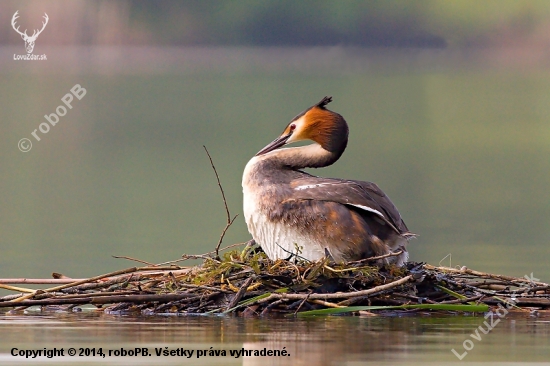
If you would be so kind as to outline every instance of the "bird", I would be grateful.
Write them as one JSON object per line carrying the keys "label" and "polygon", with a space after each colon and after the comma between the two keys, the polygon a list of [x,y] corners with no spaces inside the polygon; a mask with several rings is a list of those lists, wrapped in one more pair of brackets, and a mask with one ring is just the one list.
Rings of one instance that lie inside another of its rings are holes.
{"label": "bird", "polygon": [[[343,263],[381,256],[379,263],[403,266],[408,260],[407,242],[417,235],[409,231],[399,212],[390,199],[375,183],[355,180],[319,177],[301,170],[305,168],[320,168],[332,165],[340,158],[348,144],[349,127],[341,115],[326,108],[333,98],[328,96],[292,119],[285,128],[282,134],[255,154],[247,163],[242,177],[244,218],[253,241],[258,244],[270,259],[303,259],[314,262],[329,257],[334,262]],[[294,147],[282,147],[303,140],[313,141],[309,145]]]}

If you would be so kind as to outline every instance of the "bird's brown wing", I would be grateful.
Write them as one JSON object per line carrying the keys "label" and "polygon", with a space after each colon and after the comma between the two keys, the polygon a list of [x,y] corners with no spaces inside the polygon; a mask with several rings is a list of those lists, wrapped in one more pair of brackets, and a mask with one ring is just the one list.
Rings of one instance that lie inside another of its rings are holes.
{"label": "bird's brown wing", "polygon": [[374,214],[385,222],[397,233],[401,235],[412,235],[403,221],[397,209],[386,194],[375,184],[370,182],[314,177],[305,177],[291,181],[291,186],[293,189],[289,200],[314,200],[335,202],[369,212]]}

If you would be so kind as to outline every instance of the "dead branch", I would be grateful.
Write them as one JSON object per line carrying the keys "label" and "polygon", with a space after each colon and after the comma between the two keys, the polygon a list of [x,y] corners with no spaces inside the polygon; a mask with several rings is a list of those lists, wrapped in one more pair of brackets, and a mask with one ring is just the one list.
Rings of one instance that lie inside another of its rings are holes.
{"label": "dead branch", "polygon": [[228,305],[227,308],[226,312],[230,312],[237,304],[241,299],[253,280],[253,277],[249,277],[244,283]]}
{"label": "dead branch", "polygon": [[232,224],[238,215],[239,214],[235,215],[232,219],[230,213],[222,186],[216,169],[212,159],[206,147],[207,146],[202,145],[207,154],[215,174],[220,191],[222,196],[227,217],[227,223],[220,236],[220,238],[216,246],[215,251],[216,259],[220,260],[219,259],[219,249],[220,247],[226,232]]}
{"label": "dead branch", "polygon": [[50,279],[46,278],[42,279],[22,278],[7,278],[3,279],[0,279],[0,284],[65,284],[72,283],[76,281],[85,280],[83,279],[64,278],[62,279]]}
{"label": "dead branch", "polygon": [[43,306],[48,305],[87,304],[106,304],[124,302],[134,303],[153,302],[166,302],[180,300],[192,296],[197,296],[186,293],[180,294],[148,295],[121,295],[98,297],[65,298],[61,298],[38,300],[17,300],[5,302],[0,302],[0,307],[29,306],[34,306],[39,305]]}

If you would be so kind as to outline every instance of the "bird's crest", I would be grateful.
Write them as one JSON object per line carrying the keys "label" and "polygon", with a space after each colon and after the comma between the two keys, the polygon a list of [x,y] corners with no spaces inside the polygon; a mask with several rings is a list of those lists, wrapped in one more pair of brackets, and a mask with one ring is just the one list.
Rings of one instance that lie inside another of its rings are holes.
{"label": "bird's crest", "polygon": [[314,104],[314,108],[316,106],[324,109],[326,105],[332,101],[332,96],[325,96],[322,100],[315,105]]}
{"label": "bird's crest", "polygon": [[330,96],[325,96],[321,101],[310,107],[299,114],[292,119],[291,122],[298,120],[299,118],[303,116],[309,111],[316,107],[320,108],[321,109],[326,110],[325,106],[332,101],[332,97]]}

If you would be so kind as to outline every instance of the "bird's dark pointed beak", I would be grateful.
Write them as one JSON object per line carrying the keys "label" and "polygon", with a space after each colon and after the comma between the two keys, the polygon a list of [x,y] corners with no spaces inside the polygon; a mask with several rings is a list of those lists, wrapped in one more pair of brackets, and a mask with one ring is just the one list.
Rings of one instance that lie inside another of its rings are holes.
{"label": "bird's dark pointed beak", "polygon": [[290,138],[291,134],[286,134],[288,135],[283,135],[279,137],[270,143],[262,149],[255,155],[258,156],[265,154],[285,145],[286,144],[288,139]]}

